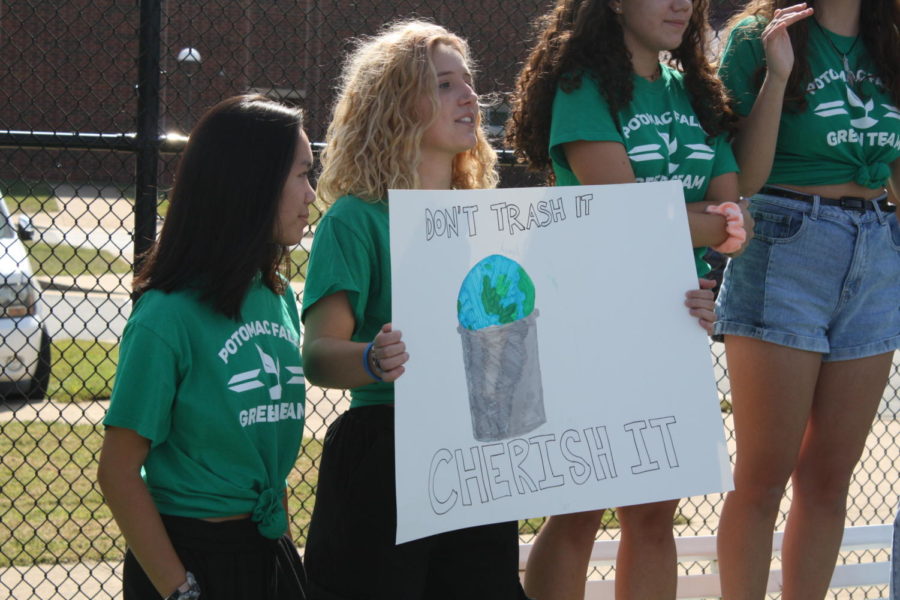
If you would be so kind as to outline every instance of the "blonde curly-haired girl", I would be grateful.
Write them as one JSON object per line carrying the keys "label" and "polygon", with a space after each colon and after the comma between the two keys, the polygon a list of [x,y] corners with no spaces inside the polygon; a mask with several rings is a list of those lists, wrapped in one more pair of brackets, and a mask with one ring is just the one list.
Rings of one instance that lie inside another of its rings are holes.
{"label": "blonde curly-haired girl", "polygon": [[471,528],[395,545],[396,507],[394,468],[394,381],[403,374],[408,357],[401,333],[391,328],[391,292],[387,189],[462,189],[494,187],[496,158],[483,133],[466,42],[439,26],[423,21],[406,21],[389,26],[379,35],[359,41],[346,61],[322,159],[323,171],[318,183],[319,197],[331,205],[316,231],[306,283],[302,317],[305,323],[304,364],[309,381],[325,387],[350,389],[352,407],[328,427],[305,558],[310,578],[310,599],[511,599],[524,597],[517,576],[518,539],[516,522]]}

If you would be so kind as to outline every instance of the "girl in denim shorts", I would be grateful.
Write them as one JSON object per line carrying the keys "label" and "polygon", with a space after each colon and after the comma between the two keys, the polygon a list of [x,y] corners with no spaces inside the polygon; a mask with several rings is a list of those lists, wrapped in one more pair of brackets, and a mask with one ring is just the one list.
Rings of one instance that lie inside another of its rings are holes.
{"label": "girl in denim shorts", "polygon": [[793,493],[783,547],[783,598],[824,598],[841,542],[850,477],[861,453],[900,341],[900,232],[895,211],[900,182],[900,14],[893,0],[824,0],[791,6],[781,0],[754,0],[734,18],[719,70],[743,120],[735,142],[742,195],[754,195],[749,209],[755,221],[755,236],[741,256],[730,262],[718,303],[716,333],[724,336],[732,387],[736,439],[735,490],[726,497],[719,530],[719,562],[724,598],[764,598],[771,553],[773,531],[787,480],[792,479]]}

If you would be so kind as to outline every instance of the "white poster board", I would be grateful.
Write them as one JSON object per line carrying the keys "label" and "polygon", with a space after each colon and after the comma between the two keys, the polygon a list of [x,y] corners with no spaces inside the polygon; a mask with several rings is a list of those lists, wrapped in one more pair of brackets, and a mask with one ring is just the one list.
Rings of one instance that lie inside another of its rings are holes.
{"label": "white poster board", "polygon": [[681,185],[678,181],[640,184],[459,191],[390,191],[393,325],[402,331],[410,356],[405,374],[396,382],[397,543],[469,526],[731,490],[731,474],[706,334],[684,306],[684,293],[697,285]]}

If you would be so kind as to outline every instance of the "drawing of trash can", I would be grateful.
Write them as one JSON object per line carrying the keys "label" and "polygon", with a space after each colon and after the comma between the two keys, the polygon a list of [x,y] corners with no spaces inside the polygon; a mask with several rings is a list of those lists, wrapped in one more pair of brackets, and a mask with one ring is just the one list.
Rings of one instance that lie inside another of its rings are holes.
{"label": "drawing of trash can", "polygon": [[531,278],[517,262],[500,255],[491,255],[479,261],[468,273],[461,284],[457,305],[459,325],[457,329],[461,336],[474,438],[479,441],[498,441],[528,433],[546,422],[538,348],[536,320],[540,312],[534,308],[535,289]]}

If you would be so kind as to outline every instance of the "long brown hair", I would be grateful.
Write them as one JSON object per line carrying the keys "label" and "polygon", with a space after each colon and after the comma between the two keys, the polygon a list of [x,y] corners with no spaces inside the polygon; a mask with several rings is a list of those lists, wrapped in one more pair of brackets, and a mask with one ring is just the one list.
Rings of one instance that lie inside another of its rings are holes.
{"label": "long brown hair", "polygon": [[[597,77],[602,83],[600,90],[614,118],[632,100],[633,90],[631,56],[625,45],[622,26],[606,0],[557,0],[555,7],[548,13],[536,20],[537,41],[517,79],[507,137],[519,158],[529,161],[531,169],[548,172],[548,179],[553,179],[549,154],[549,131],[553,102],[558,85],[566,92],[579,88],[583,76],[587,74]],[[714,136],[733,129],[735,117],[727,102],[724,90],[705,54],[708,0],[693,0],[693,10],[681,44],[670,53],[669,65],[683,68],[686,88],[699,121],[708,136]]]}
{"label": "long brown hair", "polygon": [[[900,0],[861,0],[859,36],[878,71],[880,77],[894,104],[900,107]],[[806,88],[812,79],[808,58],[808,40],[811,17],[792,24],[788,29],[795,58],[793,68],[787,83],[783,105],[790,110],[803,110],[806,106]],[[750,0],[743,10],[729,19],[726,29],[730,33],[738,23],[749,17],[754,17],[758,20],[758,32],[772,19],[776,9],[782,9],[795,4],[797,0]],[[755,76],[758,84],[762,81],[765,66],[761,66]],[[807,4],[815,9],[815,0],[807,0]],[[749,34],[757,31],[751,27]]]}

